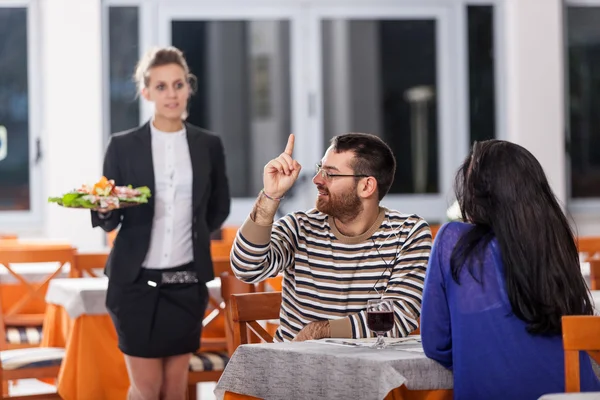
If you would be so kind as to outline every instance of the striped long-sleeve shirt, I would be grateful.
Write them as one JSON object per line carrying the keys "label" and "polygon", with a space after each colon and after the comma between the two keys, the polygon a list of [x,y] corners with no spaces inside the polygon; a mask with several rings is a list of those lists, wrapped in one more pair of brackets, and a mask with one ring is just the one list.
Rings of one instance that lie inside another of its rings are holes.
{"label": "striped long-sleeve shirt", "polygon": [[367,300],[383,297],[393,301],[395,320],[394,329],[387,334],[394,337],[405,336],[417,328],[420,312],[424,278],[431,248],[431,234],[428,224],[418,216],[381,208],[377,220],[369,230],[360,236],[352,237],[345,236],[338,231],[332,218],[316,209],[289,214],[269,226],[258,225],[248,218],[238,232],[231,252],[231,264],[236,277],[248,283],[255,283],[282,273],[283,279],[282,304],[280,314],[280,325],[275,337],[278,342],[292,340],[306,324],[316,321],[330,320],[331,337],[359,338],[376,336],[367,328],[366,317]]}

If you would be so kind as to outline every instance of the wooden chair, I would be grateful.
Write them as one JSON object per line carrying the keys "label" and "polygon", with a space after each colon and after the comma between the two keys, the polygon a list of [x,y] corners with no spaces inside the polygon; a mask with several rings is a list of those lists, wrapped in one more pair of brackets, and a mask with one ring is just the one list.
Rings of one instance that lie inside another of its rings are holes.
{"label": "wooden chair", "polygon": [[590,267],[590,289],[593,290],[600,290],[600,259],[590,259],[588,260]]}
{"label": "wooden chair", "polygon": [[221,239],[223,242],[227,242],[232,243],[236,236],[239,229],[239,226],[226,226],[221,228]]}
{"label": "wooden chair", "polygon": [[438,234],[437,233],[441,227],[441,225],[430,225],[430,229],[432,237],[432,240],[436,238],[434,237]]}
{"label": "wooden chair", "polygon": [[[45,310],[45,295],[49,281],[61,274],[66,264],[74,265],[75,248],[61,247],[45,249],[41,246],[31,248],[0,249],[0,263],[18,283],[17,288],[24,289],[25,293],[13,304],[3,304],[0,300],[0,350],[38,346],[41,342],[41,336],[44,313],[37,310]],[[31,282],[17,272],[16,273],[14,264],[47,263],[55,263],[59,265],[46,275],[42,282]]]}
{"label": "wooden chair", "polygon": [[579,351],[585,351],[598,363],[600,363],[600,316],[564,316],[562,319],[562,330],[565,365],[565,392],[580,392],[580,374]]}
{"label": "wooden chair", "polygon": [[232,341],[232,350],[234,351],[239,345],[244,344],[253,343],[254,339],[250,334],[252,333],[265,342],[273,342],[273,336],[256,321],[266,321],[279,318],[282,296],[281,292],[266,292],[264,293],[232,294],[230,298],[229,316],[231,321],[233,334]]}
{"label": "wooden chair", "polygon": [[76,253],[74,265],[71,266],[70,272],[69,276],[73,278],[81,278],[86,274],[92,277],[100,277],[98,271],[104,269],[109,253],[105,252],[101,252],[99,253]]}
{"label": "wooden chair", "polygon": [[232,295],[237,294],[257,293],[256,285],[248,284],[237,279],[233,274],[226,272],[220,275],[221,283],[221,291],[224,302],[224,310],[226,315],[225,320],[225,330],[228,353],[232,356],[237,346],[234,341],[233,325],[230,316],[230,302]]}
{"label": "wooden chair", "polygon": [[[226,320],[225,307],[224,303],[221,298],[216,298],[209,296],[208,310],[203,320],[203,324],[204,334],[203,334],[201,351],[221,351],[227,349],[227,341],[224,335],[224,325]],[[231,272],[229,257],[222,257],[218,258],[213,258],[213,266],[214,274],[217,278],[222,274]],[[214,337],[214,332],[218,332],[218,336]],[[221,290],[222,293],[222,285]]]}
{"label": "wooden chair", "polygon": [[[209,382],[218,380],[227,363],[232,352],[228,349],[232,348],[231,334],[226,334],[226,338],[202,338],[200,351],[193,356],[190,365],[190,373],[188,381],[188,400],[196,400],[196,385],[201,382]],[[220,275],[221,283],[221,295],[224,300],[219,306],[220,312],[225,313],[227,303],[232,293],[245,293],[254,290],[254,286],[241,282],[230,273],[225,272]],[[215,344],[217,340],[223,341],[221,347],[225,347],[228,351],[219,351]],[[225,330],[229,332],[231,328],[227,318],[225,318]]]}
{"label": "wooden chair", "polygon": [[600,237],[593,237],[590,236],[586,237],[578,237],[576,240],[577,248],[580,253],[585,253],[587,258],[584,260],[587,260],[600,257]]}
{"label": "wooden chair", "polygon": [[0,376],[2,383],[2,399],[22,400],[61,399],[58,393],[52,393],[24,396],[9,396],[8,391],[8,382],[23,379],[57,379],[59,372],[60,366],[64,357],[65,350],[61,348],[48,348],[39,347],[23,349],[0,351]]}
{"label": "wooden chair", "polygon": [[118,231],[117,229],[113,230],[113,231],[106,233],[106,237],[107,247],[112,248],[113,246],[114,241],[116,238]]}
{"label": "wooden chair", "polygon": [[211,255],[212,259],[221,259],[225,258],[229,259],[232,246],[233,242],[215,241],[211,241],[210,247],[211,251]]}
{"label": "wooden chair", "polygon": [[197,400],[197,384],[203,382],[217,382],[225,368],[229,359],[229,357],[226,351],[199,351],[192,355],[190,362],[190,365],[188,379],[188,400]]}

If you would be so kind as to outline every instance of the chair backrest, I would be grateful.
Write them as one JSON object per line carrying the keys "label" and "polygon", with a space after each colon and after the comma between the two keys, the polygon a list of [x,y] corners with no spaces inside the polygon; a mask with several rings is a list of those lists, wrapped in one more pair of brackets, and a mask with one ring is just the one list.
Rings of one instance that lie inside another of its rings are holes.
{"label": "chair backrest", "polygon": [[235,350],[236,346],[234,342],[233,324],[230,315],[230,302],[232,294],[239,294],[252,293],[256,292],[256,286],[254,285],[243,282],[238,279],[231,273],[227,272],[220,273],[221,289],[221,294],[224,304],[224,310],[225,318],[224,325],[227,349],[229,354],[232,355]]}
{"label": "chair backrest", "polygon": [[281,292],[266,292],[262,293],[233,294],[230,299],[229,308],[233,332],[233,350],[242,344],[252,343],[249,337],[250,332],[254,334],[264,342],[273,342],[273,336],[266,331],[258,322],[271,320],[279,318],[282,296]]}
{"label": "chair backrest", "polygon": [[219,240],[214,240],[210,242],[211,256],[212,259],[229,258],[233,242],[227,242]]}
{"label": "chair backrest", "polygon": [[103,270],[106,264],[109,254],[108,252],[101,252],[97,253],[76,253],[74,265],[72,265],[69,276],[73,278],[78,278],[82,277],[86,274],[92,277],[99,277],[98,271]]}
{"label": "chair backrest", "polygon": [[225,257],[214,257],[213,255],[212,260],[213,266],[213,270],[215,277],[219,277],[221,274],[226,273],[230,273],[231,275],[231,269],[230,258],[229,256]]}
{"label": "chair backrest", "polygon": [[580,374],[579,351],[586,351],[596,362],[600,363],[600,316],[564,316],[562,319],[562,331],[565,365],[565,392],[580,392]]}
{"label": "chair backrest", "polygon": [[435,237],[437,234],[437,233],[441,227],[441,225],[430,225],[430,229],[432,237],[432,239],[435,239]]}
{"label": "chair backrest", "polygon": [[600,290],[600,259],[589,259],[588,262],[590,266],[590,289],[593,290]]}
{"label": "chair backrest", "polygon": [[[38,327],[42,325],[45,311],[45,296],[49,282],[63,273],[64,268],[67,263],[73,266],[74,262],[75,249],[68,246],[57,246],[46,248],[41,246],[17,248],[0,247],[0,263],[7,273],[5,277],[14,279],[15,285],[2,285],[0,307],[0,348],[6,348],[6,326]],[[7,297],[9,288],[18,293],[18,297]],[[41,263],[55,264],[49,267],[38,265]],[[14,264],[23,264],[18,266]]]}
{"label": "chair backrest", "polygon": [[239,228],[239,226],[225,226],[221,228],[221,240],[225,242],[230,242],[232,243],[235,238],[236,235]]}
{"label": "chair backrest", "polygon": [[106,234],[106,238],[107,246],[111,249],[118,233],[118,230],[116,229],[112,231],[107,233]]}
{"label": "chair backrest", "polygon": [[593,236],[589,236],[585,237],[580,237],[576,238],[576,242],[579,253],[586,253],[586,260],[596,257],[600,257],[600,237]]}

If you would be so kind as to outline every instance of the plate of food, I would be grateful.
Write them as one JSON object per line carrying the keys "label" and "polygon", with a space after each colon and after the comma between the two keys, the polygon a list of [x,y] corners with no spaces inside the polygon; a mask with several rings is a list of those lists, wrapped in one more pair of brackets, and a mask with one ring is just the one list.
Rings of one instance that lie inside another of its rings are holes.
{"label": "plate of food", "polygon": [[103,212],[146,204],[151,196],[150,189],[146,186],[134,188],[131,185],[127,186],[116,186],[114,180],[110,180],[103,176],[99,181],[92,185],[83,185],[79,188],[66,193],[59,197],[49,197],[48,202],[57,204],[64,207],[71,208],[86,209]]}

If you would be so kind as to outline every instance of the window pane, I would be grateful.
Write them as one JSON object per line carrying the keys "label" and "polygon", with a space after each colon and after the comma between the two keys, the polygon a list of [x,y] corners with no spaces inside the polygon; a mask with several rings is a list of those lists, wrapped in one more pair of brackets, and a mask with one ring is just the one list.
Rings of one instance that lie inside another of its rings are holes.
{"label": "window pane", "polygon": [[493,6],[467,6],[468,26],[468,47],[469,81],[470,136],[471,142],[496,138],[495,85],[494,59],[495,55],[494,43]]}
{"label": "window pane", "polygon": [[0,160],[0,210],[30,210],[29,152],[28,65],[27,29],[27,10],[23,8],[0,8]]}
{"label": "window pane", "polygon": [[198,78],[198,92],[192,97],[188,122],[217,133],[224,142],[228,175],[233,197],[255,197],[262,187],[262,174],[264,165],[284,148],[291,129],[290,104],[290,27],[288,21],[262,21],[172,21],[172,43],[184,52],[192,73]]}
{"label": "window pane", "polygon": [[390,193],[395,194],[422,193],[435,193],[439,192],[438,153],[436,51],[436,22],[432,20],[348,20],[337,19],[322,21],[323,33],[323,86],[325,147],[329,147],[329,141],[333,136],[349,132],[363,132],[376,134],[384,139],[394,151],[397,161],[397,172]]}
{"label": "window pane", "polygon": [[571,185],[572,197],[576,198],[593,197],[600,197],[600,115],[598,111],[600,107],[600,26],[598,22],[600,15],[600,8],[594,7],[568,7],[567,11],[569,92],[569,102],[571,178]]}
{"label": "window pane", "polygon": [[109,54],[110,132],[114,133],[137,127],[140,122],[139,102],[136,96],[137,92],[133,77],[134,70],[139,57],[139,50],[138,7],[109,7]]}

